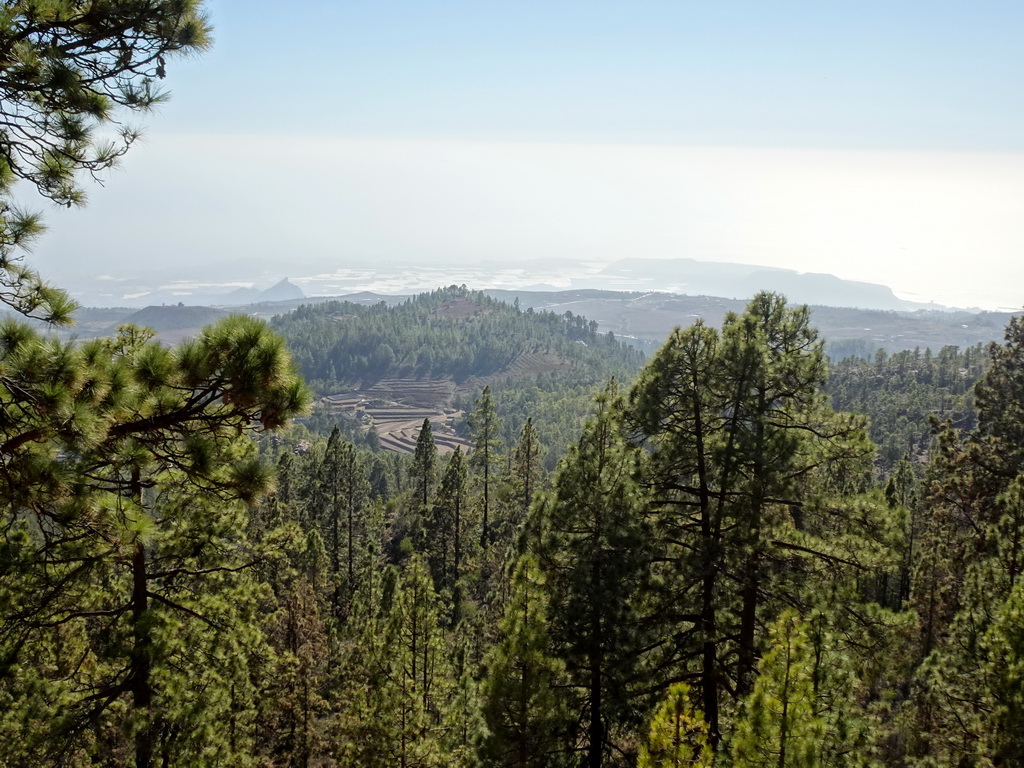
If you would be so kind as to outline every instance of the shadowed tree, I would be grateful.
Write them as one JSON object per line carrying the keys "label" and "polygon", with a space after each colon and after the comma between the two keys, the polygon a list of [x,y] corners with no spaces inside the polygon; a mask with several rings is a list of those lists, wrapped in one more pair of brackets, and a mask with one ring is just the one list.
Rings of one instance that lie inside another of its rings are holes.
{"label": "shadowed tree", "polygon": [[738,768],[812,768],[820,764],[818,751],[824,734],[824,724],[815,714],[815,696],[812,672],[812,655],[807,639],[808,627],[794,611],[786,611],[773,625],[771,646],[760,663],[758,677],[737,727],[733,751],[733,764]]}
{"label": "shadowed tree", "polygon": [[539,768],[568,764],[573,754],[567,736],[572,722],[564,699],[558,690],[565,680],[565,667],[562,661],[550,655],[551,641],[548,631],[549,619],[547,594],[542,576],[532,555],[524,555],[518,563],[513,578],[512,592],[499,625],[499,641],[488,653],[483,694],[487,734],[480,751],[489,765]]}
{"label": "shadowed tree", "polygon": [[[221,563],[203,541],[234,513],[231,500],[251,501],[269,486],[270,476],[245,433],[278,426],[305,408],[308,395],[296,376],[281,342],[258,321],[238,316],[206,329],[194,340],[171,350],[156,344],[136,328],[125,328],[117,338],[76,347],[63,345],[12,326],[0,349],[0,357],[9,370],[30,365],[4,413],[2,453],[6,494],[3,523],[8,531],[20,531],[17,550],[7,550],[0,564],[5,609],[0,626],[0,654],[10,665],[29,655],[51,628],[69,623],[100,632],[94,638],[116,635],[118,627],[130,626],[123,638],[125,666],[112,677],[79,684],[80,699],[67,705],[68,714],[92,721],[127,698],[140,724],[134,735],[137,765],[151,765],[158,737],[157,720],[146,716],[160,700],[154,681],[156,604],[183,617],[201,615],[158,589],[164,578],[195,578],[246,565],[225,554]],[[195,538],[160,544],[165,533],[178,531],[179,515],[163,512],[182,508],[160,501],[184,492],[196,495],[199,514],[187,516]],[[52,739],[46,747],[73,746],[80,731],[77,721],[68,724],[69,740]],[[15,568],[22,573],[14,593],[5,576]],[[44,354],[61,365],[31,366]],[[40,408],[40,396],[49,397],[52,408]]]}
{"label": "shadowed tree", "polygon": [[460,600],[459,583],[463,574],[468,528],[466,497],[467,474],[466,463],[460,447],[450,455],[428,519],[426,540],[428,557],[436,588],[439,593],[447,593],[452,596],[455,613],[458,613]]}
{"label": "shadowed tree", "polygon": [[513,451],[510,474],[512,489],[512,517],[505,522],[510,537],[525,518],[539,490],[544,474],[542,462],[545,452],[531,418],[525,422]]}
{"label": "shadowed tree", "polygon": [[1020,680],[1020,635],[1012,627],[1020,616],[1024,539],[1024,453],[1019,442],[1024,432],[1024,410],[1017,400],[1024,391],[1024,325],[1015,317],[1007,328],[1004,344],[990,347],[992,366],[975,388],[979,427],[966,435],[946,424],[940,426],[929,472],[930,488],[921,546],[922,553],[914,579],[911,601],[921,618],[921,654],[927,656],[918,673],[917,714],[910,752],[916,757],[967,765],[1012,765],[1020,761],[1024,748],[1014,733],[1021,723],[1014,713],[1019,703],[1013,688]]}
{"label": "shadowed tree", "polygon": [[319,471],[321,491],[326,508],[322,517],[323,534],[329,549],[334,588],[334,607],[336,612],[340,610],[343,602],[349,604],[356,588],[357,561],[365,535],[365,506],[369,491],[369,484],[354,445],[341,437],[340,430],[335,426],[330,434]]}

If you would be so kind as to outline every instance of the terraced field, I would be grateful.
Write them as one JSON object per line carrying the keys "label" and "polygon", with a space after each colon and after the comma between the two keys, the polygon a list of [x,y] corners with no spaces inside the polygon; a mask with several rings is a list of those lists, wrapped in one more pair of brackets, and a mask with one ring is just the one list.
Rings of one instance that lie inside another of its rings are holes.
{"label": "terraced field", "polygon": [[401,453],[412,453],[424,419],[430,419],[435,443],[440,454],[448,453],[459,447],[468,452],[470,443],[455,433],[452,425],[463,413],[450,407],[456,394],[470,395],[487,385],[510,377],[519,378],[549,371],[563,370],[572,366],[571,362],[549,352],[538,351],[539,341],[532,349],[521,353],[499,373],[484,377],[472,377],[458,384],[449,378],[418,378],[395,376],[386,377],[368,386],[324,397],[320,403],[333,414],[345,415],[361,423],[365,430],[375,430],[382,448]]}
{"label": "terraced field", "polygon": [[461,447],[467,453],[472,445],[468,441],[456,435],[452,424],[463,412],[445,408],[441,405],[405,404],[380,396],[385,393],[398,394],[415,402],[431,402],[428,398],[431,392],[438,396],[444,393],[446,402],[450,398],[454,385],[442,380],[414,382],[417,386],[405,388],[404,380],[390,379],[361,392],[341,393],[323,398],[321,404],[332,413],[347,416],[361,423],[365,429],[375,431],[382,448],[399,453],[413,454],[424,419],[430,421],[435,444],[440,455],[447,454]]}
{"label": "terraced field", "polygon": [[451,401],[456,389],[454,382],[447,379],[431,378],[423,379],[388,377],[379,381],[370,387],[358,392],[367,399],[376,399],[425,408],[434,408],[441,407]]}
{"label": "terraced field", "polygon": [[456,386],[459,394],[466,395],[481,390],[484,386],[509,378],[519,378],[536,375],[543,372],[565,370],[572,367],[572,363],[552,353],[540,352],[522,352],[510,364],[498,373],[484,377],[472,377]]}

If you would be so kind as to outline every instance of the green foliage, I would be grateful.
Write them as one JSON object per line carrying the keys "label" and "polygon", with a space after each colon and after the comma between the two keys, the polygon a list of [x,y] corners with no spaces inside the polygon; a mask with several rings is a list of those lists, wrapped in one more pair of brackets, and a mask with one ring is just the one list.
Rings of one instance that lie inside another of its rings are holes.
{"label": "green foliage", "polygon": [[451,453],[426,525],[426,549],[435,586],[439,593],[450,595],[456,619],[461,608],[462,583],[469,555],[475,551],[476,538],[468,533],[476,527],[468,500],[466,463],[460,448]]}
{"label": "green foliage", "polygon": [[426,515],[429,505],[429,498],[436,480],[436,474],[437,452],[429,419],[424,420],[418,435],[413,459],[412,472],[416,482],[416,493],[421,515]]}
{"label": "green foliage", "polygon": [[1024,534],[1024,456],[1017,441],[1022,432],[1020,407],[1014,402],[1024,380],[1024,337],[1017,319],[1008,326],[1005,345],[991,348],[992,365],[976,388],[979,427],[967,435],[947,425],[940,432],[929,473],[930,483],[921,557],[913,584],[912,601],[921,617],[920,653],[925,659],[918,672],[918,686],[913,704],[913,734],[907,751],[922,765],[959,764],[984,766],[1015,763],[1020,757],[1012,711],[1016,641],[1008,624],[1018,613],[1017,585],[1021,574],[1021,541]]}
{"label": "green foliage", "polygon": [[982,640],[983,652],[986,660],[983,666],[981,679],[985,682],[983,705],[988,719],[979,747],[982,764],[1001,765],[1016,765],[1024,763],[1024,584],[1016,584],[1008,599],[1000,606]]}
{"label": "green foliage", "polygon": [[200,0],[163,0],[141,3],[136,0],[113,0],[99,4],[85,0],[11,0],[0,7],[0,120],[5,128],[0,135],[0,301],[21,313],[55,323],[68,323],[74,305],[63,292],[44,283],[36,272],[21,263],[20,254],[43,229],[39,216],[19,210],[12,201],[15,182],[28,182],[45,198],[69,207],[86,201],[80,177],[96,175],[115,164],[139,137],[137,129],[118,123],[123,111],[145,111],[166,99],[156,82],[164,77],[167,58],[203,50],[209,43],[209,28]]}
{"label": "green foliage", "polygon": [[576,729],[589,765],[598,766],[605,759],[628,750],[638,724],[635,698],[645,637],[639,611],[650,555],[651,534],[642,514],[644,495],[638,482],[639,451],[626,440],[621,417],[623,405],[613,381],[598,402],[598,411],[560,465],[552,492],[537,504],[531,526],[537,532],[536,555],[548,595],[552,654],[564,661],[569,710],[580,713]]}
{"label": "green foliage", "polygon": [[[124,527],[106,529],[110,542],[93,542],[69,568],[33,549],[21,566],[28,569],[23,575],[39,599],[21,602],[20,611],[4,611],[5,650],[19,660],[0,684],[8,715],[0,725],[0,741],[17,746],[26,764],[59,764],[88,758],[99,764],[118,761],[117,754],[132,750],[151,759],[157,755],[171,764],[216,765],[225,763],[244,764],[251,750],[256,694],[248,671],[266,651],[259,624],[260,592],[252,572],[252,562],[263,556],[257,543],[239,535],[245,517],[243,505],[197,501],[176,491],[176,480],[156,486],[146,512],[126,504]],[[218,722],[231,724],[234,736],[215,726]],[[35,663],[44,658],[54,659],[53,667]],[[65,548],[58,550],[67,559],[72,553]],[[34,681],[27,688],[29,669]]]}
{"label": "green foliage", "polygon": [[737,726],[732,753],[735,768],[771,767],[776,768],[813,768],[821,764],[819,755],[824,733],[824,722],[816,715],[811,649],[807,641],[808,627],[794,611],[785,611],[772,626],[770,647],[759,665],[757,679],[750,697],[745,703],[743,715]]}
{"label": "green foliage", "polygon": [[637,768],[684,768],[690,766],[701,768],[711,768],[713,757],[708,741],[708,727],[700,711],[693,708],[689,702],[690,687],[685,683],[676,683],[670,687],[664,699],[655,712],[651,722],[646,744],[641,747]]}
{"label": "green foliage", "polygon": [[546,448],[541,444],[531,416],[524,424],[513,450],[509,478],[514,509],[507,524],[514,530],[525,517],[539,491],[544,474],[542,464]]}
{"label": "green foliage", "polygon": [[132,469],[150,475],[171,469],[181,470],[201,488],[223,488],[242,498],[254,498],[267,483],[267,476],[244,456],[232,456],[232,437],[261,428],[274,429],[305,408],[309,398],[281,342],[258,321],[236,316],[207,329],[196,339],[172,350],[156,345],[134,328],[124,329],[116,339],[75,346],[44,337],[10,322],[0,330],[0,363],[7,374],[1,392],[6,404],[0,423],[0,449],[8,469],[3,480],[5,493],[15,508],[56,502],[76,506],[91,491],[125,491]]}
{"label": "green foliage", "polygon": [[314,454],[319,464],[315,469],[318,482],[305,486],[315,514],[310,526],[320,532],[329,554],[330,568],[330,579],[333,584],[333,602],[335,612],[345,613],[351,606],[351,601],[358,585],[357,575],[364,569],[360,564],[368,533],[367,506],[369,487],[363,464],[354,445],[342,439],[338,429],[331,433],[321,458]]}
{"label": "green foliage", "polygon": [[[0,627],[0,653],[12,669],[23,659],[45,654],[59,633],[73,630],[81,649],[72,669],[48,669],[37,683],[48,693],[37,695],[22,687],[17,676],[0,682],[0,688],[16,712],[29,700],[54,702],[53,728],[43,740],[18,729],[8,734],[33,754],[72,760],[87,754],[111,755],[133,741],[137,765],[150,765],[158,752],[168,756],[207,753],[212,761],[234,760],[204,723],[232,715],[242,734],[252,716],[244,670],[250,647],[255,653],[259,631],[254,626],[254,586],[243,574],[259,556],[237,531],[246,529],[239,502],[252,500],[271,485],[246,433],[277,427],[304,407],[306,395],[280,342],[259,321],[234,317],[204,331],[197,339],[171,351],[155,344],[140,329],[126,328],[113,340],[77,346],[61,344],[10,323],[0,357],[9,374],[2,391],[9,405],[0,424],[0,447],[6,468],[3,527],[20,543],[0,565],[0,604],[5,608]],[[195,731],[196,739],[182,743],[176,734]],[[241,735],[229,750],[245,750]],[[197,678],[207,681],[200,689],[189,687]],[[99,722],[102,733],[86,729]]]}
{"label": "green foliage", "polygon": [[[320,395],[348,389],[366,389],[383,379],[430,380],[437,390],[435,407],[450,404],[469,413],[485,386],[490,387],[493,404],[505,423],[498,435],[507,445],[513,443],[528,418],[532,418],[540,440],[551,449],[547,466],[550,470],[568,445],[574,441],[590,409],[593,398],[611,375],[628,381],[642,361],[642,353],[601,333],[581,317],[543,312],[520,312],[481,293],[452,286],[413,298],[395,307],[335,302],[306,306],[273,321],[275,329],[287,340],[304,376]],[[309,428],[328,433],[334,424],[329,417],[318,412],[309,420]]]}
{"label": "green foliage", "polygon": [[872,719],[864,707],[865,697],[860,689],[849,651],[856,651],[856,645],[848,641],[843,648],[842,631],[851,629],[835,612],[815,611],[807,621],[790,608],[781,613],[771,629],[768,649],[758,665],[758,675],[752,692],[744,703],[740,720],[735,726],[732,750],[733,766],[819,766],[833,768],[866,768],[879,765],[874,756]]}
{"label": "green foliage", "polygon": [[485,387],[468,419],[468,425],[472,433],[474,447],[469,459],[470,467],[477,470],[482,497],[481,547],[486,549],[492,541],[493,535],[490,516],[491,506],[492,476],[503,442],[500,436],[501,428],[501,420],[496,411],[489,387]]}
{"label": "green foliage", "polygon": [[546,585],[535,560],[527,554],[519,561],[513,578],[512,593],[499,626],[499,639],[487,656],[485,681],[482,693],[487,733],[480,752],[489,766],[554,766],[567,764],[569,750],[565,739],[571,723],[566,702],[557,690],[565,682],[565,663],[550,654],[549,611]]}
{"label": "green foliage", "polygon": [[452,663],[450,639],[441,629],[438,600],[423,560],[415,555],[394,587],[393,596],[382,604],[366,604],[355,612],[354,642],[344,650],[352,657],[341,662],[351,678],[335,705],[339,712],[335,728],[335,749],[340,763],[370,766],[457,766],[466,764],[465,736],[453,716],[453,709],[469,720],[476,701],[465,702],[460,676]]}
{"label": "green foliage", "polygon": [[639,354],[627,346],[599,334],[581,317],[543,312],[519,313],[512,307],[479,293],[454,286],[414,297],[395,307],[336,302],[301,307],[294,312],[275,319],[274,326],[288,341],[303,374],[324,390],[375,381],[386,375],[417,377],[451,377],[457,382],[501,373],[521,355],[532,354],[548,358],[552,367],[571,363],[574,377],[594,379],[613,373],[608,366],[634,367],[640,360]]}
{"label": "green foliage", "polygon": [[988,352],[980,344],[962,351],[954,346],[943,347],[936,356],[927,350],[900,351],[890,356],[881,351],[871,360],[849,358],[831,367],[826,388],[836,409],[870,415],[869,435],[878,446],[878,466],[888,473],[905,454],[918,461],[924,458],[931,444],[931,421],[933,417],[951,423],[964,430],[974,429],[976,419],[972,399],[972,387],[988,366]]}
{"label": "green foliage", "polygon": [[[713,759],[738,766],[998,766],[1024,763],[1024,586],[1024,323],[1015,318],[974,393],[979,413],[975,422],[969,390],[988,362],[981,348],[903,353],[837,365],[826,383],[825,357],[806,310],[764,292],[716,331],[700,323],[672,334],[623,402],[610,385],[584,425],[594,390],[612,376],[632,377],[641,356],[580,316],[527,312],[453,286],[391,308],[331,302],[275,320],[316,389],[365,388],[387,377],[430,378],[466,411],[474,452],[451,454],[439,483],[430,421],[424,421],[414,457],[366,455],[323,415],[280,440],[250,440],[303,412],[309,397],[280,339],[250,317],[227,318],[175,349],[157,345],[148,330],[124,326],[112,340],[68,344],[10,320],[0,326],[0,763],[20,766],[496,766],[709,765]],[[206,47],[209,28],[198,0],[10,0],[0,17],[0,303],[50,323],[67,322],[73,303],[19,260],[42,223],[11,204],[19,180],[60,205],[83,203],[82,178],[110,168],[139,136],[120,117],[157,104],[167,58]],[[866,422],[834,409],[869,413],[885,487],[874,489]],[[571,444],[547,493],[544,473]],[[931,443],[929,414],[945,419]],[[924,485],[917,469],[931,444]],[[116,124],[113,144],[98,138]]]}
{"label": "green foliage", "polygon": [[728,315],[720,333],[699,323],[675,332],[642,372],[630,395],[628,420],[635,435],[651,452],[645,475],[651,493],[650,514],[658,542],[653,617],[668,635],[681,623],[691,627],[684,642],[666,643],[658,649],[661,669],[699,670],[699,689],[713,748],[721,738],[720,726],[734,698],[749,693],[764,627],[785,604],[813,604],[849,591],[853,574],[889,556],[888,511],[874,500],[856,495],[866,488],[872,447],[865,437],[862,420],[832,411],[819,391],[826,374],[824,356],[805,307],[789,308],[781,297],[759,293],[742,316]]}

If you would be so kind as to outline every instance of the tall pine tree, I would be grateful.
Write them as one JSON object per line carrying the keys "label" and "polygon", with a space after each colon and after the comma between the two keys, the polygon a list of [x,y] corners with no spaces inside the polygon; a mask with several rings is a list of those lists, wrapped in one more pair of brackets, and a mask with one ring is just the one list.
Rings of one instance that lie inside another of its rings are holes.
{"label": "tall pine tree", "polygon": [[502,421],[496,411],[490,387],[486,386],[478,399],[468,420],[473,440],[473,451],[470,456],[470,467],[479,473],[479,481],[482,493],[482,510],[481,545],[485,550],[490,544],[492,539],[491,521],[492,503],[492,488],[496,461],[502,445],[501,432]]}
{"label": "tall pine tree", "polygon": [[577,737],[588,768],[598,768],[628,750],[634,741],[639,707],[637,703],[638,677],[646,641],[638,610],[647,578],[651,537],[643,515],[645,498],[637,481],[639,452],[626,440],[621,419],[622,406],[614,382],[598,400],[598,411],[560,465],[551,494],[537,505],[535,526],[541,531],[536,554],[549,596],[552,653],[565,664],[571,711],[579,712]]}

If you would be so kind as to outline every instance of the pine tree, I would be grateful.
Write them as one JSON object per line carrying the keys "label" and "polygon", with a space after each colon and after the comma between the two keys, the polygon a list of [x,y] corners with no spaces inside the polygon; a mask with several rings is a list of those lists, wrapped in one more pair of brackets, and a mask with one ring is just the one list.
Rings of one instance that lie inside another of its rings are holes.
{"label": "pine tree", "polygon": [[472,433],[473,449],[469,461],[470,467],[480,473],[480,483],[482,491],[482,512],[481,547],[485,549],[490,545],[492,539],[491,522],[491,503],[492,477],[496,460],[502,445],[501,434],[502,421],[497,414],[490,387],[486,386],[481,395],[476,401],[474,409],[467,420]]}
{"label": "pine tree", "polygon": [[613,382],[598,400],[598,412],[559,466],[552,493],[536,507],[540,537],[537,556],[549,595],[552,653],[565,663],[568,684],[579,704],[571,705],[580,712],[579,727],[587,766],[600,768],[609,753],[624,749],[638,709],[633,692],[645,638],[636,610],[646,582],[651,536],[643,518],[643,496],[636,480],[639,453],[624,437],[621,419],[622,404]]}
{"label": "pine tree", "polygon": [[548,632],[549,619],[547,594],[543,578],[532,555],[524,555],[518,563],[513,577],[512,594],[499,625],[498,634],[500,639],[487,655],[483,699],[487,734],[480,751],[489,766],[543,767],[567,764],[572,752],[567,738],[571,722],[565,700],[557,691],[565,679],[565,664],[551,655],[551,639]]}
{"label": "pine tree", "polygon": [[513,512],[510,520],[505,522],[510,531],[515,531],[519,524],[524,520],[533,501],[539,491],[544,472],[542,463],[545,452],[533,423],[531,416],[524,424],[513,451],[510,476],[513,490]]}
{"label": "pine tree", "polygon": [[449,639],[452,660],[451,671],[454,689],[447,709],[445,727],[445,742],[450,764],[460,766],[480,766],[479,754],[480,744],[486,733],[481,696],[482,683],[479,679],[480,665],[477,647],[481,640],[479,631],[474,627],[467,627],[464,622]]}
{"label": "pine tree", "polygon": [[654,500],[650,513],[662,547],[659,554],[660,607],[656,610],[669,633],[679,622],[694,627],[690,643],[662,645],[663,667],[700,665],[699,691],[713,749],[721,740],[723,694],[741,698],[750,691],[760,640],[758,628],[772,617],[770,601],[786,595],[786,602],[808,600],[806,571],[815,568],[832,580],[863,564],[888,524],[888,512],[871,500],[857,500],[858,514],[840,513],[835,496],[865,487],[872,447],[865,437],[863,420],[832,412],[819,390],[825,375],[825,358],[805,307],[793,309],[774,294],[758,294],[742,316],[728,315],[721,334],[700,324],[676,330],[644,370],[630,397],[629,420],[632,432],[652,451],[647,482]]}
{"label": "pine tree", "polygon": [[[898,582],[892,587],[883,583],[880,603],[893,608],[900,608],[909,601],[912,578],[920,557],[922,526],[921,501],[918,487],[919,483],[908,456],[904,455],[898,463],[887,481],[884,492],[887,504],[893,509],[904,512],[902,544],[903,553],[899,570]],[[891,591],[895,591],[895,595],[890,598]]]}
{"label": "pine tree", "polygon": [[414,556],[409,562],[396,594],[390,627],[392,683],[394,687],[396,710],[392,714],[397,727],[396,740],[392,748],[397,763],[403,766],[442,765],[449,742],[447,738],[449,721],[446,716],[455,684],[449,662],[449,652],[441,629],[439,607],[427,567],[419,556]]}
{"label": "pine tree", "polygon": [[397,576],[393,566],[370,570],[357,593],[352,613],[342,629],[337,646],[332,655],[332,680],[328,697],[332,715],[328,730],[331,755],[337,764],[384,768],[395,765],[396,745],[400,743],[399,727],[397,674],[394,669],[395,639],[391,631]]}
{"label": "pine tree", "polygon": [[437,456],[430,420],[425,418],[418,435],[414,454],[412,471],[416,485],[416,497],[421,515],[426,515],[429,505],[429,499],[435,480]]}
{"label": "pine tree", "polygon": [[820,765],[819,751],[824,729],[823,721],[816,716],[811,653],[807,638],[809,628],[794,611],[785,611],[772,626],[771,645],[759,665],[758,675],[752,692],[744,707],[743,717],[738,723],[732,751],[733,765],[737,768],[813,768]]}
{"label": "pine tree", "polygon": [[[727,435],[728,415],[718,333],[698,322],[685,331],[677,329],[644,370],[630,397],[629,419],[654,448],[650,483],[669,510],[654,517],[659,538],[671,541],[694,541],[691,553],[681,553],[682,595],[674,589],[676,579],[664,579],[666,595],[662,600],[671,608],[664,621],[670,628],[689,618],[698,629],[693,655],[701,660],[701,698],[713,749],[720,738],[719,698],[722,686],[719,580],[722,574],[723,530],[727,528],[724,509],[725,495],[716,491],[716,476],[722,484],[728,482],[735,470],[733,442]],[[690,598],[691,583],[699,584],[699,599]],[[715,464],[720,455],[720,470]]]}
{"label": "pine tree", "polygon": [[21,313],[60,323],[68,322],[74,305],[63,292],[45,284],[36,272],[22,264],[18,255],[42,230],[40,217],[20,211],[13,199],[13,188],[19,180],[34,186],[40,195],[60,205],[82,205],[86,198],[79,176],[94,175],[114,165],[139,138],[138,131],[121,125],[122,111],[144,111],[167,99],[156,83],[164,77],[167,59],[200,51],[210,45],[209,23],[198,0],[160,0],[142,4],[129,0],[116,0],[99,5],[81,0],[39,3],[34,0],[10,0],[0,12],[0,93],[0,121],[5,126],[0,138],[0,301]]}
{"label": "pine tree", "polygon": [[[1000,718],[994,716],[993,699],[1005,698],[1005,693],[994,694],[993,687],[1002,687],[989,672],[1011,670],[1016,646],[1006,627],[996,630],[997,617],[1014,615],[1014,595],[1020,579],[1022,533],[1024,529],[1024,487],[1018,478],[1008,482],[1002,470],[1014,452],[1001,450],[1000,441],[984,436],[970,436],[962,440],[948,429],[940,437],[932,471],[932,490],[922,547],[924,551],[915,579],[912,601],[921,617],[920,655],[927,657],[919,670],[916,702],[918,719],[911,730],[911,754],[922,758],[938,756],[953,763],[992,759],[1000,753],[1004,739]],[[991,750],[987,757],[978,748],[982,742]],[[1012,740],[1004,747],[1013,752]]]}
{"label": "pine tree", "polygon": [[276,595],[268,607],[275,609],[266,627],[267,640],[273,650],[266,660],[266,665],[255,677],[260,686],[257,723],[258,753],[272,756],[276,764],[306,768],[322,758],[326,747],[322,724],[328,710],[323,693],[327,687],[329,654],[328,634],[325,619],[330,613],[334,590],[329,588],[331,580],[328,557],[319,533],[314,529],[295,545],[282,567],[275,568],[272,577],[267,580]]}
{"label": "pine tree", "polygon": [[1003,765],[1010,766],[1024,764],[1024,584],[1015,584],[1009,597],[1000,607],[982,641],[985,658],[979,682],[983,684],[983,704],[987,717],[978,742],[979,762],[984,765]]}
{"label": "pine tree", "polygon": [[[19,682],[20,672],[0,682],[0,689],[12,712],[37,709],[42,702],[60,703],[39,734],[24,731],[25,721],[9,720],[0,725],[0,742],[20,745],[26,764],[73,764],[85,754],[96,754],[98,762],[117,763],[120,755],[133,754],[135,764],[243,764],[252,753],[257,694],[249,673],[268,652],[260,628],[261,592],[252,566],[258,552],[243,534],[245,510],[240,504],[212,503],[183,495],[172,486],[157,486],[144,509],[122,507],[127,520],[114,545],[118,550],[94,563],[88,580],[80,584],[67,582],[65,594],[50,593],[52,614],[35,613],[22,637],[24,660],[15,669],[36,668],[36,687],[26,690]],[[67,627],[80,644],[78,650],[64,642],[55,651],[62,664],[49,669],[35,661]],[[18,626],[9,616],[5,629],[16,631]]]}
{"label": "pine tree", "polygon": [[1000,618],[1015,615],[1015,591],[1020,581],[1024,535],[1024,490],[1020,479],[1024,464],[1024,453],[1018,444],[1024,415],[1016,399],[1024,387],[1024,329],[1016,318],[1007,328],[1005,344],[991,347],[992,366],[975,388],[979,427],[966,435],[947,424],[939,425],[928,476],[929,484],[921,546],[922,555],[914,576],[911,601],[921,618],[920,656],[926,658],[918,671],[914,715],[907,737],[912,758],[975,765],[998,764],[1016,754],[1018,747],[1007,735],[1006,711],[999,702],[1012,700],[999,676],[1002,671],[1012,676],[1015,641]]}
{"label": "pine tree", "polygon": [[652,720],[646,744],[641,747],[637,768],[683,768],[687,766],[711,768],[713,756],[708,741],[708,727],[701,713],[689,704],[690,687],[685,683],[676,683],[670,687],[665,698],[656,710]]}
{"label": "pine tree", "polygon": [[[151,765],[162,745],[162,722],[174,720],[161,694],[161,638],[189,636],[185,629],[162,635],[162,627],[190,621],[207,622],[222,610],[221,604],[190,604],[194,582],[216,582],[222,574],[246,568],[244,539],[222,540],[225,525],[243,530],[234,501],[255,499],[268,486],[269,476],[244,433],[278,426],[304,406],[306,395],[281,344],[259,321],[236,317],[205,330],[197,339],[172,351],[150,342],[147,334],[128,327],[116,339],[67,348],[20,331],[7,336],[6,356],[25,365],[41,351],[60,352],[66,368],[38,369],[19,391],[21,404],[6,412],[4,452],[10,486],[4,520],[9,528],[26,532],[14,561],[30,576],[31,590],[0,601],[14,610],[5,611],[0,653],[12,664],[32,653],[53,626],[72,623],[98,632],[104,644],[117,637],[113,656],[123,662],[110,676],[77,682],[78,699],[66,705],[65,739],[52,738],[46,749],[77,750],[85,737],[81,725],[120,712],[127,703],[136,758],[139,767]],[[57,392],[58,411],[41,410],[32,390]],[[77,423],[60,418],[60,409],[71,407],[77,412]],[[78,384],[73,388],[53,385],[70,374]],[[196,496],[194,506],[182,506],[182,493]],[[242,637],[246,634],[237,622],[223,621]],[[217,497],[219,506],[202,501],[205,496]],[[220,593],[207,587],[211,600]],[[4,571],[15,562],[0,562]]]}
{"label": "pine tree", "polygon": [[468,540],[467,469],[461,449],[457,448],[449,457],[427,525],[427,548],[431,571],[437,592],[451,594],[456,613],[460,604],[459,585],[464,571]]}
{"label": "pine tree", "polygon": [[[173,350],[152,342],[152,332],[125,326],[114,339],[66,344],[8,320],[0,328],[0,398],[5,402],[0,427],[5,545],[0,558],[0,695],[7,717],[0,718],[0,741],[21,753],[3,756],[24,764],[132,764],[246,765],[252,757],[255,690],[249,675],[266,651],[256,618],[261,593],[253,568],[269,554],[247,537],[246,505],[271,486],[247,433],[280,427],[309,400],[280,341],[250,317],[224,320]],[[52,323],[67,323],[74,303],[20,262],[19,250],[42,230],[38,217],[20,212],[10,203],[14,183],[25,180],[47,199],[70,206],[85,201],[78,177],[112,167],[140,135],[127,127],[101,140],[103,128],[117,125],[124,111],[145,110],[165,98],[155,85],[171,56],[205,49],[210,31],[200,1],[10,2],[0,12],[0,115],[6,129],[0,139],[0,301],[18,312]],[[43,731],[21,716],[45,715]]]}
{"label": "pine tree", "polygon": [[357,562],[365,534],[365,506],[370,487],[354,445],[342,439],[336,425],[330,434],[319,471],[320,490],[326,509],[321,521],[331,557],[331,568],[335,583],[334,598],[335,612],[340,611],[343,603],[349,603],[356,588]]}

